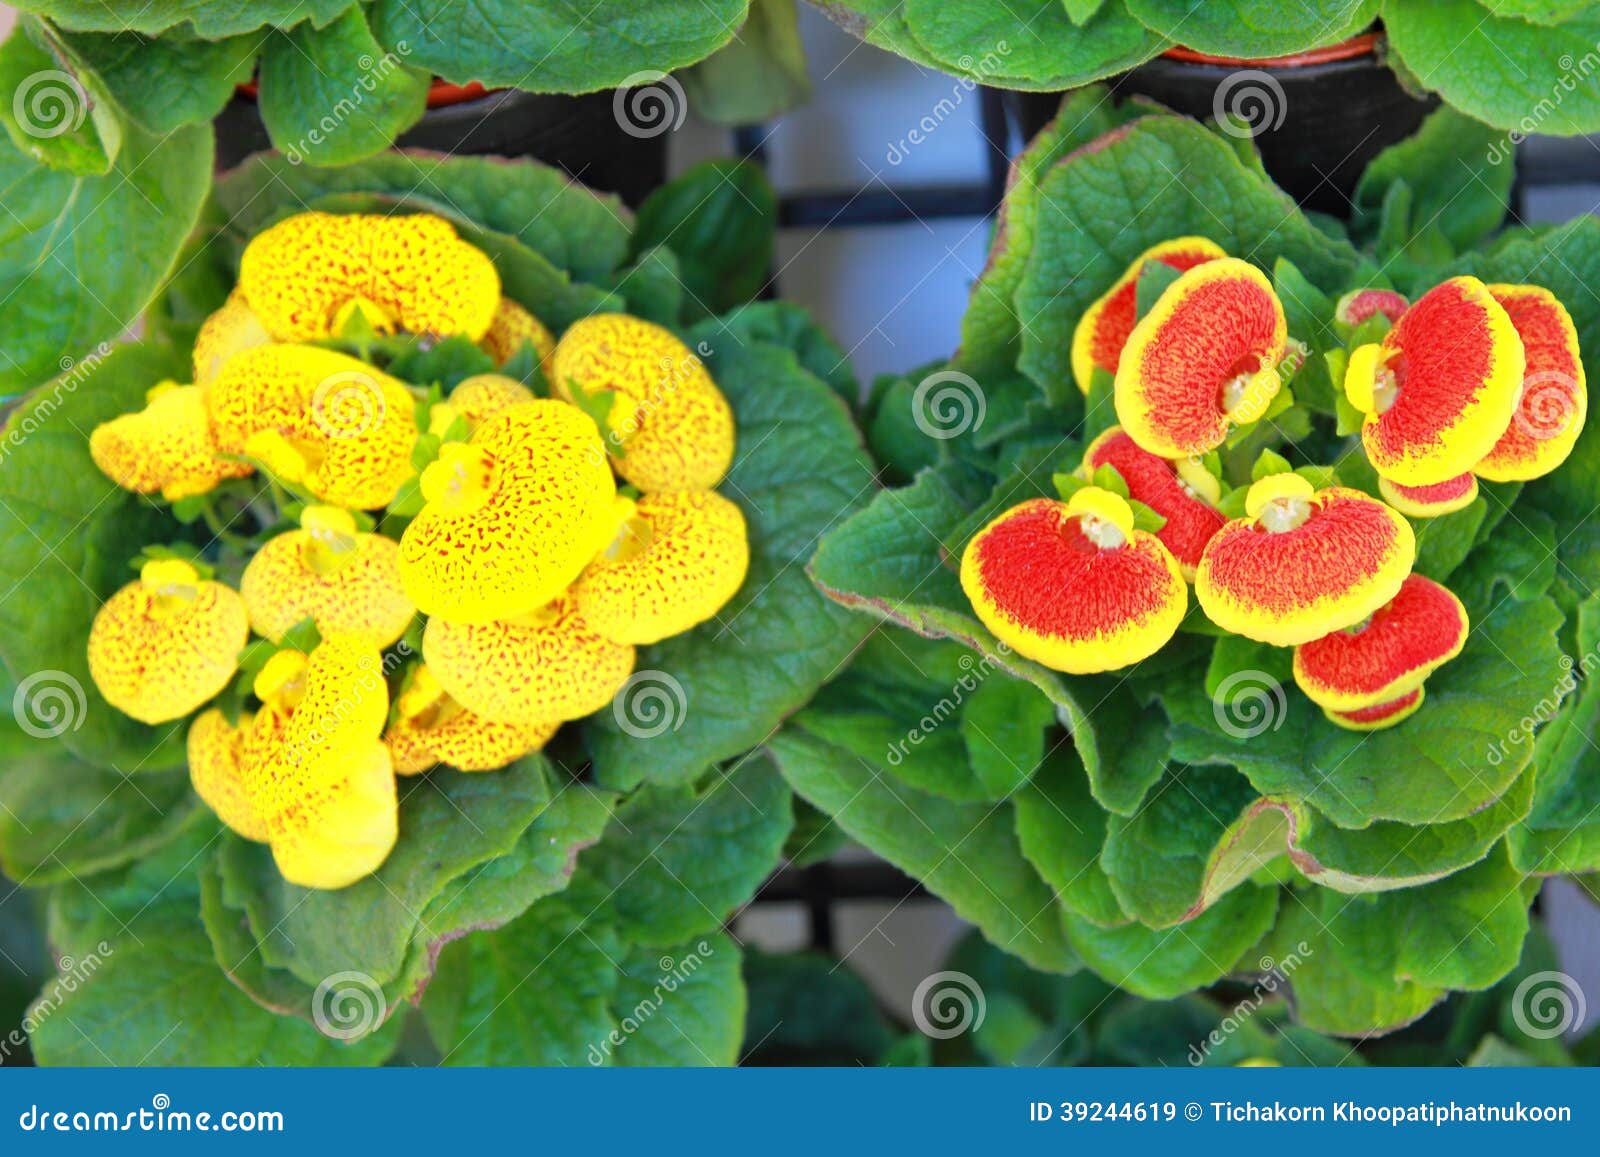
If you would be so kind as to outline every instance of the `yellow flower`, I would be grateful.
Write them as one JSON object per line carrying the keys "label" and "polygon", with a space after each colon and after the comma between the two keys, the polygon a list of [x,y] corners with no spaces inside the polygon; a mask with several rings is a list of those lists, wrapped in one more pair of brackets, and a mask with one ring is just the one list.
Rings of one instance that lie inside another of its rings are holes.
{"label": "yellow flower", "polygon": [[257,842],[267,842],[268,828],[251,806],[245,789],[241,761],[244,741],[251,728],[252,716],[243,714],[237,727],[230,724],[221,709],[213,708],[196,717],[188,732],[187,755],[192,785],[197,794],[229,828],[244,838]]}
{"label": "yellow flower", "polygon": [[600,633],[618,642],[645,646],[689,629],[715,615],[739,590],[748,569],[749,553],[744,516],[735,504],[713,491],[691,491],[618,499],[620,528],[611,545],[593,561],[571,592],[585,619]]}
{"label": "yellow flower", "polygon": [[263,545],[245,569],[239,586],[255,632],[274,642],[307,617],[313,618],[321,636],[350,635],[381,649],[398,641],[416,613],[400,582],[397,543],[381,535],[359,532],[354,517],[337,507],[311,505],[303,511],[300,530],[280,534]]}
{"label": "yellow flower", "polygon": [[455,416],[464,417],[471,428],[475,429],[487,419],[516,405],[537,400],[536,396],[523,383],[500,374],[481,374],[465,378],[452,390],[446,403],[435,407],[430,417],[434,433],[443,434]]}
{"label": "yellow flower", "polygon": [[240,595],[220,583],[203,580],[193,565],[176,559],[145,562],[139,579],[115,593],[96,615],[87,644],[90,674],[104,698],[121,712],[150,725],[182,718],[221,692],[237,670],[238,655],[249,638],[248,614]]}
{"label": "yellow flower", "polygon": [[572,599],[563,597],[535,612],[514,619],[473,625],[430,618],[423,639],[424,659],[441,686],[457,702],[479,716],[500,722],[531,723],[577,719],[606,705],[634,670],[635,648],[605,638],[583,619]]}
{"label": "yellow flower", "polygon": [[235,354],[248,349],[271,343],[274,339],[245,300],[237,288],[228,298],[222,307],[208,317],[198,332],[193,350],[194,382],[201,385],[215,377],[225,362]]}
{"label": "yellow flower", "polygon": [[501,297],[488,330],[478,344],[492,357],[497,365],[502,365],[516,353],[524,340],[531,341],[541,363],[545,362],[555,350],[556,342],[550,331],[532,314],[511,298]]}
{"label": "yellow flower", "polygon": [[500,279],[487,255],[460,239],[447,220],[426,214],[408,216],[340,215],[309,211],[286,219],[252,239],[241,260],[239,289],[268,330],[279,341],[301,342],[331,337],[354,311],[361,311],[379,332],[401,329],[417,334],[464,335],[477,342],[485,335],[500,301]]}
{"label": "yellow flower", "polygon": [[663,327],[624,314],[602,314],[583,319],[566,330],[551,359],[551,385],[556,395],[574,401],[579,393],[592,397],[612,394],[605,441],[619,475],[643,491],[710,490],[720,483],[732,462],[736,437],[733,413],[699,357]]}
{"label": "yellow flower", "polygon": [[403,384],[360,361],[334,351],[303,345],[275,344],[244,351],[229,359],[207,389],[208,412],[219,452],[263,460],[274,474],[333,505],[369,511],[387,505],[414,472],[409,458],[416,439],[413,396]]}
{"label": "yellow flower", "polygon": [[224,480],[250,475],[251,465],[220,458],[208,424],[205,392],[201,387],[165,381],[149,390],[145,409],[118,417],[97,427],[90,436],[90,453],[97,466],[119,486],[140,494],[160,494],[169,502],[206,493]]}
{"label": "yellow flower", "polygon": [[397,774],[418,774],[442,763],[464,772],[497,770],[542,747],[558,731],[560,723],[501,723],[487,720],[465,709],[446,693],[425,662],[412,671],[406,686],[399,696],[397,718],[385,736]]}
{"label": "yellow flower", "polygon": [[437,460],[422,473],[421,488],[426,504],[401,537],[400,568],[406,592],[422,612],[460,622],[488,622],[534,611],[565,590],[611,537],[615,485],[592,420],[566,403],[545,399],[519,405],[493,416],[476,429],[469,443],[445,443]]}
{"label": "yellow flower", "polygon": [[377,649],[339,636],[323,641],[310,655],[280,650],[261,670],[254,689],[263,704],[241,746],[242,776],[249,805],[263,826],[279,871],[288,882],[310,888],[332,889],[347,886],[376,870],[388,856],[397,836],[397,800],[394,773],[388,749],[380,740],[388,710],[387,690]]}

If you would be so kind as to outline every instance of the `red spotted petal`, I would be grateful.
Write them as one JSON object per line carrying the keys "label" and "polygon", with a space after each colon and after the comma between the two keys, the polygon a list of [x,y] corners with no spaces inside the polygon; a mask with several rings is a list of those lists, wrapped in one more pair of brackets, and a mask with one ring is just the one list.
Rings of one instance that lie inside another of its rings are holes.
{"label": "red spotted petal", "polygon": [[1511,421],[1524,371],[1523,344],[1507,313],[1483,283],[1472,277],[1455,277],[1435,287],[1410,307],[1378,346],[1361,346],[1351,354],[1344,387],[1352,403],[1366,414],[1361,436],[1369,459],[1379,474],[1410,487],[1441,483],[1475,467],[1494,446]]}
{"label": "red spotted petal", "polygon": [[1325,710],[1324,714],[1332,722],[1347,729],[1365,731],[1378,730],[1393,726],[1415,713],[1421,707],[1425,694],[1425,688],[1420,687],[1393,701],[1352,712],[1341,712]]}
{"label": "red spotted petal", "polygon": [[1410,306],[1405,296],[1393,290],[1372,288],[1352,290],[1339,299],[1335,312],[1335,320],[1352,329],[1376,314],[1382,314],[1395,323]]}
{"label": "red spotted petal", "polygon": [[1231,520],[1207,544],[1196,575],[1196,595],[1210,620],[1228,631],[1281,647],[1305,643],[1336,630],[1357,624],[1395,596],[1415,559],[1415,537],[1407,521],[1388,506],[1356,490],[1332,486],[1309,496],[1285,529],[1269,529],[1269,516]]}
{"label": "red spotted petal", "polygon": [[980,619],[1001,639],[1021,654],[1060,671],[1088,673],[1125,667],[1153,654],[1174,635],[1187,605],[1187,588],[1175,560],[1154,535],[1129,529],[1121,546],[1102,547],[1085,534],[1084,519],[1069,512],[1065,503],[1037,498],[1012,508],[987,525],[969,544],[962,558],[961,582]]}
{"label": "red spotted petal", "polygon": [[1092,468],[1109,465],[1117,469],[1127,484],[1131,498],[1150,507],[1167,520],[1157,536],[1177,560],[1186,579],[1192,581],[1204,547],[1226,521],[1218,510],[1197,496],[1179,477],[1172,463],[1142,449],[1119,427],[1112,427],[1097,438],[1085,452],[1085,463]]}
{"label": "red spotted petal", "polygon": [[1469,472],[1439,483],[1418,487],[1405,486],[1379,476],[1379,491],[1384,500],[1402,513],[1413,518],[1433,518],[1459,510],[1471,504],[1479,493],[1476,476]]}
{"label": "red spotted petal", "polygon": [[1448,589],[1420,574],[1408,575],[1396,596],[1365,622],[1350,630],[1341,630],[1296,648],[1293,663],[1295,681],[1310,699],[1329,710],[1350,713],[1389,703],[1417,689],[1431,672],[1460,653],[1468,634],[1468,616],[1459,599]]}
{"label": "red spotted petal", "polygon": [[1172,284],[1129,336],[1115,380],[1115,403],[1119,422],[1136,443],[1150,452],[1170,459],[1202,454],[1221,446],[1232,426],[1259,420],[1281,385],[1278,367],[1287,349],[1285,313],[1266,276],[1247,262],[1225,257],[1191,269]]}
{"label": "red spotted petal", "polygon": [[1494,481],[1522,481],[1546,475],[1560,465],[1572,451],[1586,419],[1586,379],[1574,323],[1564,306],[1547,290],[1534,286],[1495,285],[1489,287],[1495,299],[1504,307],[1523,343],[1526,365],[1517,405],[1511,421],[1489,454],[1474,469],[1479,476]]}
{"label": "red spotted petal", "polygon": [[1137,320],[1137,281],[1146,262],[1156,260],[1181,272],[1226,255],[1220,247],[1203,237],[1185,237],[1163,242],[1146,250],[1135,259],[1107,292],[1088,308],[1075,330],[1071,354],[1073,374],[1080,389],[1087,395],[1096,367],[1115,375],[1123,348]]}

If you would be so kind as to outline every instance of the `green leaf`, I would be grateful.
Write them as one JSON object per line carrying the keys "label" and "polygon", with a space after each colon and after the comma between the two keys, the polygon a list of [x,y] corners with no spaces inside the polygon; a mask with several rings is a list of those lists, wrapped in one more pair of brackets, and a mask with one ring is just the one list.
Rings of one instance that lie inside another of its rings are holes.
{"label": "green leaf", "polygon": [[142,406],[144,391],[166,377],[187,377],[187,360],[161,342],[98,348],[54,381],[40,387],[11,414],[2,437],[4,469],[0,471],[0,581],[11,594],[0,603],[0,658],[18,682],[13,709],[31,721],[30,753],[58,759],[64,748],[86,763],[131,774],[173,768],[183,762],[183,727],[146,727],[106,704],[88,673],[87,642],[93,619],[104,599],[135,577],[127,565],[147,543],[170,539],[174,527],[153,505],[117,488],[92,462],[87,435],[100,423]]}
{"label": "green leaf", "polygon": [[724,933],[717,933],[667,950],[634,946],[621,960],[621,977],[612,1001],[612,1015],[616,1025],[611,1054],[615,1064],[633,1067],[731,1066],[738,1061],[747,1008],[738,943]]}
{"label": "green leaf", "polygon": [[818,952],[770,954],[751,947],[744,952],[744,978],[749,1002],[744,1036],[751,1051],[746,1064],[871,1064],[892,1045],[892,1035],[879,1011],[875,997],[857,972]]}
{"label": "green leaf", "polygon": [[1060,746],[1051,751],[1031,781],[1014,795],[1016,832],[1021,851],[1055,893],[1065,910],[1093,924],[1111,928],[1129,922],[1119,905],[1101,861],[1109,814],[1090,795],[1089,781],[1074,750]]}
{"label": "green leaf", "polygon": [[1458,591],[1470,614],[1481,615],[1507,597],[1523,602],[1541,598],[1556,578],[1558,533],[1555,521],[1548,515],[1525,504],[1513,510],[1492,536],[1475,549],[1452,575],[1452,587]]}
{"label": "green leaf", "polygon": [[1071,971],[1076,962],[1061,933],[1060,914],[1051,891],[1022,856],[1005,807],[988,804],[960,804],[919,792],[865,768],[854,752],[832,745],[791,724],[768,744],[778,765],[794,789],[828,814],[852,837],[918,879],[980,929],[997,946],[1047,970]]}
{"label": "green leaf", "polygon": [[1381,151],[1363,171],[1354,193],[1353,227],[1359,237],[1375,236],[1388,191],[1394,182],[1403,180],[1414,196],[1409,210],[1412,229],[1436,228],[1458,252],[1473,247],[1505,223],[1514,173],[1513,150],[1497,131],[1444,105],[1429,114],[1416,134]]}
{"label": "green leaf", "polygon": [[1192,763],[1224,762],[1239,767],[1263,795],[1307,803],[1341,827],[1361,828],[1381,818],[1422,825],[1463,818],[1502,796],[1529,761],[1530,749],[1507,744],[1523,716],[1548,695],[1559,701],[1562,670],[1555,634],[1562,615],[1547,598],[1525,603],[1506,602],[1486,619],[1474,624],[1463,654],[1429,677],[1424,706],[1404,724],[1377,732],[1352,733],[1327,721],[1321,710],[1291,690],[1286,654],[1263,654],[1262,674],[1280,687],[1278,709],[1259,727],[1223,726],[1226,710],[1198,685],[1171,688],[1164,698],[1171,719],[1173,756]]}
{"label": "green leaf", "polygon": [[850,407],[854,408],[859,400],[859,387],[845,351],[803,306],[783,301],[759,301],[738,307],[721,318],[717,345],[763,343],[781,346],[793,352],[802,367],[831,386]]}
{"label": "green leaf", "polygon": [[[871,465],[843,403],[826,384],[804,370],[790,350],[763,343],[720,343],[714,321],[690,334],[690,344],[710,350],[705,362],[735,411],[738,453],[721,491],[744,510],[752,555],[745,585],[716,618],[687,633],[639,651],[635,681],[585,724],[585,738],[602,784],[623,789],[643,781],[686,784],[711,764],[735,757],[762,741],[784,718],[808,702],[819,685],[837,671],[871,624],[824,600],[802,570],[824,530],[866,503],[876,486]],[[635,705],[655,687],[671,700],[668,716],[659,728],[634,718]]]}
{"label": "green leaf", "polygon": [[107,102],[99,76],[72,61],[62,49],[50,43],[46,30],[33,21],[23,20],[0,47],[0,119],[12,146],[28,157],[51,168],[82,176],[102,176],[110,170],[121,144],[122,130],[115,108]]}
{"label": "green leaf", "polygon": [[212,40],[151,37],[134,33],[61,33],[61,39],[67,50],[100,78],[110,96],[128,116],[151,132],[166,133],[185,125],[211,122],[233,96],[237,85],[250,81],[261,45],[259,32]]}
{"label": "green leaf", "polygon": [[678,254],[691,322],[718,314],[753,300],[767,280],[776,231],[777,196],[759,165],[743,160],[706,161],[652,193],[639,208],[632,244],[635,256],[660,244]]}
{"label": "green leaf", "polygon": [[730,125],[749,124],[769,120],[809,100],[811,89],[795,0],[752,0],[747,20],[732,42],[680,75],[683,85],[697,114],[704,119]]}
{"label": "green leaf", "polygon": [[1072,334],[1084,310],[1145,248],[1176,235],[1205,235],[1231,253],[1270,269],[1280,257],[1289,259],[1316,283],[1339,284],[1356,265],[1355,251],[1317,230],[1279,189],[1245,167],[1216,136],[1195,123],[1171,116],[1147,116],[1112,132],[1054,167],[1041,185],[1033,248],[1015,298],[1018,313],[1031,320],[1023,336],[1019,367],[1058,400],[1076,391],[1069,365]]}
{"label": "green leaf", "polygon": [[1270,0],[1127,0],[1130,12],[1153,31],[1194,50],[1220,56],[1254,58],[1280,56],[1338,42],[1364,30],[1377,14],[1378,0],[1313,0],[1288,7]]}
{"label": "green leaf", "polygon": [[1133,19],[1122,0],[1109,0],[1094,17],[1079,26],[1070,19],[1060,0],[1015,0],[999,5],[952,4],[945,0],[904,0],[905,20],[917,42],[941,69],[980,83],[1044,91],[1058,91],[1112,76],[1147,60],[1165,46],[1164,40]]}
{"label": "green leaf", "polygon": [[1251,469],[1251,482],[1259,481],[1264,478],[1279,474],[1292,472],[1292,466],[1286,459],[1272,450],[1264,449],[1257,457]]}
{"label": "green leaf", "polygon": [[378,38],[391,48],[407,47],[410,62],[460,85],[476,80],[490,87],[516,87],[527,91],[579,93],[614,87],[644,71],[664,74],[702,59],[729,41],[745,19],[748,0],[656,0],[644,7],[626,0],[588,0],[580,6],[571,0],[481,0],[464,13],[450,0],[375,0],[370,13]]}
{"label": "green leaf", "polygon": [[620,295],[627,302],[627,312],[668,327],[677,326],[685,313],[686,290],[677,255],[665,246],[656,246],[643,252],[635,262],[605,279],[604,286]]}
{"label": "green leaf", "polygon": [[151,36],[187,23],[195,36],[208,40],[256,31],[262,27],[287,28],[306,20],[319,27],[327,24],[351,5],[351,0],[254,0],[247,6],[202,0],[152,0],[132,8],[117,0],[26,0],[15,7],[43,15],[65,28],[82,31],[131,32]]}
{"label": "green leaf", "polygon": [[962,711],[961,730],[973,774],[993,799],[1006,799],[1030,778],[1041,763],[1046,751],[1046,731],[1055,721],[1054,705],[1033,685],[1024,681],[1003,676],[979,681]]}
{"label": "green leaf", "polygon": [[1148,314],[1168,288],[1182,276],[1182,272],[1161,261],[1149,261],[1141,268],[1136,285],[1136,316],[1141,319]]}
{"label": "green leaf", "polygon": [[8,287],[0,312],[0,329],[8,335],[4,363],[0,370],[0,393],[27,388],[107,352],[96,345],[127,331],[171,268],[198,214],[210,180],[212,150],[210,129],[193,125],[160,139],[128,124],[113,168],[102,177],[84,177],[43,167],[13,149],[0,146],[0,185],[7,189],[11,216],[0,258],[0,282]]}
{"label": "green leaf", "polygon": [[1135,922],[1107,930],[1069,912],[1065,918],[1068,941],[1089,969],[1106,981],[1147,999],[1167,999],[1218,981],[1243,963],[1242,958],[1272,927],[1278,904],[1278,890],[1246,884],[1194,919],[1158,932]]}
{"label": "green leaf", "polygon": [[1013,161],[1008,192],[1001,205],[988,261],[974,285],[962,324],[961,347],[955,359],[956,367],[981,379],[1013,371],[1017,358],[1022,325],[1013,300],[1035,241],[1040,186],[1051,169],[1072,152],[1129,119],[1147,112],[1148,108],[1134,101],[1118,106],[1103,87],[1090,87],[1068,95],[1057,115]]}
{"label": "green leaf", "polygon": [[264,44],[260,67],[260,113],[274,145],[291,164],[342,165],[363,159],[390,146],[397,135],[423,116],[431,74],[405,64],[403,53],[387,52],[372,35],[361,5],[352,5],[338,18],[320,29],[307,24],[271,34]]}
{"label": "green leaf", "polygon": [[1569,136],[1600,130],[1600,91],[1575,79],[1572,67],[1600,42],[1600,18],[1591,13],[1554,26],[1537,26],[1469,0],[1387,0],[1383,14],[1390,47],[1423,88],[1438,93],[1447,103],[1496,128]]}

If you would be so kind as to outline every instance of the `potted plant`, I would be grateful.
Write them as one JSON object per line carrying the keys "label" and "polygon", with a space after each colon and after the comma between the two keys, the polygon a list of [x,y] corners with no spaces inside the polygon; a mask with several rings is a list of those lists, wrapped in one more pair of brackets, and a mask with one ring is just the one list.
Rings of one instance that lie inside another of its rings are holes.
{"label": "potted plant", "polygon": [[[821,542],[810,572],[830,598],[911,631],[869,641],[860,659],[769,745],[792,785],[850,835],[925,883],[998,946],[1042,970],[1089,970],[1134,994],[1166,1000],[1236,975],[1283,977],[1299,1023],[1320,1032],[1364,1037],[1416,1021],[1452,991],[1486,989],[1516,966],[1541,877],[1594,872],[1585,735],[1592,729],[1587,601],[1597,572],[1582,519],[1593,505],[1594,429],[1583,425],[1583,367],[1600,332],[1586,283],[1600,239],[1590,218],[1552,230],[1500,229],[1510,177],[1448,107],[1372,163],[1358,187],[1363,213],[1349,237],[1319,229],[1226,137],[1183,118],[1113,105],[1087,90],[1022,155],[986,270],[974,288],[958,354],[949,362],[878,384],[868,422],[874,447],[909,484],[885,492]],[[1447,495],[1415,470],[1392,423],[1417,407],[1428,340],[1469,341],[1470,314],[1428,324],[1455,295],[1477,300],[1503,351],[1493,417],[1459,453],[1469,461]],[[1364,549],[1323,539],[1335,506],[1374,527]],[[1079,572],[1067,556],[1153,560],[1145,578],[1122,581],[1100,564]],[[1533,298],[1547,304],[1561,341],[1542,346],[1522,309]],[[1328,547],[1314,567],[1265,556],[1311,538]],[[1406,638],[1405,676],[1374,658],[1373,640]],[[1544,464],[1511,471],[1496,463],[1506,437]],[[1357,689],[1342,662],[1363,652],[1376,682]],[[1265,564],[1261,605],[1232,585]],[[1414,627],[1418,601],[1440,609],[1433,629]],[[1530,334],[1517,358],[1512,310]],[[1216,339],[1202,354],[1184,331]]]}
{"label": "potted plant", "polygon": [[1199,119],[1231,118],[1241,136],[1255,136],[1268,172],[1303,205],[1343,217],[1354,181],[1378,151],[1412,133],[1435,97],[1503,133],[1501,150],[1533,133],[1572,135],[1600,130],[1600,103],[1588,78],[1599,68],[1600,6],[1588,3],[1491,7],[1468,0],[1433,3],[1426,0],[1351,0],[1294,9],[1243,2],[1195,4],[1158,0],[1088,0],[1084,3],[1011,5],[994,0],[892,4],[827,0],[821,8],[867,41],[963,79],[1013,91],[1012,106],[1026,140],[1055,114],[1056,93],[1115,76],[1119,93],[1145,95]]}
{"label": "potted plant", "polygon": [[[57,968],[26,1015],[40,1063],[375,1063],[393,1054],[412,1005],[445,1063],[731,1063],[744,1013],[738,946],[720,928],[769,873],[795,820],[791,792],[756,745],[843,663],[869,626],[821,598],[801,569],[810,544],[833,517],[866,501],[873,473],[840,391],[853,392],[841,352],[797,308],[755,302],[775,226],[774,199],[758,170],[736,163],[703,166],[648,199],[638,216],[539,164],[395,152],[335,170],[258,156],[218,182],[202,232],[146,322],[145,335],[35,389],[9,415],[1,480],[15,533],[9,612],[0,861],[43,911]],[[641,1021],[638,1006],[669,993],[675,1017]],[[691,1008],[699,1031],[689,1040],[670,1026]]]}

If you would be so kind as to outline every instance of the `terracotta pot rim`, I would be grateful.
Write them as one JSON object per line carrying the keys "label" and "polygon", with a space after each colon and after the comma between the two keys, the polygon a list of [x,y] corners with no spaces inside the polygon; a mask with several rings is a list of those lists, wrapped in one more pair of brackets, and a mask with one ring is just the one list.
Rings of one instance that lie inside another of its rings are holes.
{"label": "terracotta pot rim", "polygon": [[[430,87],[427,99],[427,108],[432,109],[443,108],[478,99],[492,91],[478,82],[471,82],[465,85],[457,85],[436,79]],[[237,86],[236,90],[239,95],[252,100],[257,99],[259,92],[258,82],[252,81]]]}
{"label": "terracotta pot rim", "polygon": [[1361,34],[1338,43],[1283,56],[1267,58],[1246,58],[1210,55],[1176,45],[1160,54],[1163,58],[1185,62],[1235,67],[1246,66],[1262,66],[1272,68],[1296,68],[1336,62],[1374,54],[1382,37],[1381,33],[1374,31]]}

